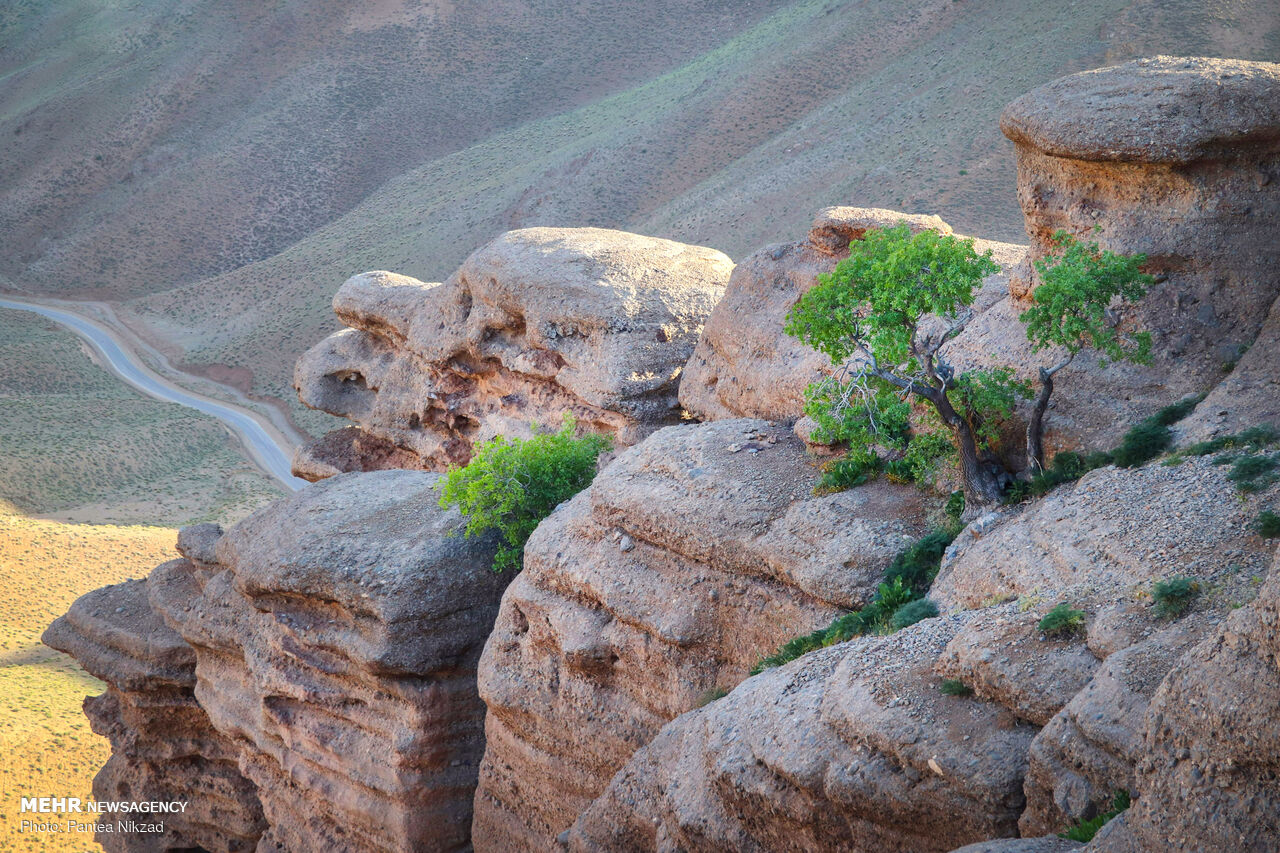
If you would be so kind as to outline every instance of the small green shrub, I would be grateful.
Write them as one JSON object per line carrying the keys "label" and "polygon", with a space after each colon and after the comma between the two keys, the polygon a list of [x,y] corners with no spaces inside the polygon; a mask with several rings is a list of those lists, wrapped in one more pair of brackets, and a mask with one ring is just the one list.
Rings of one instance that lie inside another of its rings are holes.
{"label": "small green shrub", "polygon": [[1254,524],[1254,530],[1260,536],[1267,539],[1276,538],[1280,538],[1280,515],[1270,510],[1263,510],[1256,518]]}
{"label": "small green shrub", "polygon": [[554,433],[543,433],[526,440],[497,437],[480,445],[467,465],[451,469],[442,481],[439,503],[442,508],[457,506],[467,521],[465,531],[468,538],[495,529],[502,535],[492,568],[499,573],[507,568],[521,569],[524,545],[538,524],[560,504],[589,485],[594,476],[598,455],[611,446],[611,438],[597,433],[575,438],[575,420],[566,414],[562,428]]}
{"label": "small green shrub", "polygon": [[1183,614],[1200,591],[1200,584],[1191,578],[1176,576],[1153,584],[1152,593],[1158,615],[1165,617],[1175,617]]}
{"label": "small green shrub", "polygon": [[891,582],[899,579],[910,588],[922,595],[931,585],[939,569],[941,560],[946,549],[956,537],[958,530],[953,529],[949,530],[937,529],[926,535],[898,554],[886,572],[886,580]]}
{"label": "small green shrub", "polygon": [[1186,398],[1166,406],[1157,411],[1149,420],[1163,426],[1172,426],[1187,417],[1204,398],[1203,394]]}
{"label": "small green shrub", "polygon": [[[871,600],[863,608],[837,617],[828,627],[788,641],[773,654],[762,658],[751,670],[751,675],[787,663],[806,653],[870,633],[895,631],[906,625],[893,625],[894,617],[904,606],[922,599],[937,572],[944,551],[959,530],[934,530],[898,554]],[[932,611],[912,621],[937,615],[936,607],[925,601]]]}
{"label": "small green shrub", "polygon": [[1261,491],[1279,479],[1275,471],[1280,467],[1280,454],[1277,455],[1242,455],[1233,460],[1233,466],[1227,477],[1241,492],[1250,493]]}
{"label": "small green shrub", "polygon": [[1072,608],[1068,602],[1063,601],[1050,610],[1040,621],[1038,625],[1039,630],[1047,636],[1056,637],[1064,637],[1074,634],[1083,628],[1085,621],[1084,611]]}
{"label": "small green shrub", "polygon": [[821,474],[816,490],[820,495],[842,491],[862,485],[875,479],[879,470],[878,459],[871,453],[869,459],[861,453],[850,453],[844,457],[825,463],[821,469]]}
{"label": "small green shrub", "polygon": [[973,695],[974,690],[959,679],[943,679],[939,688],[941,693],[950,696],[965,697]]}
{"label": "small green shrub", "polygon": [[1173,443],[1173,434],[1169,427],[1153,419],[1148,419],[1140,422],[1126,433],[1120,445],[1112,453],[1114,463],[1121,468],[1135,467],[1155,458],[1170,448]]}
{"label": "small green shrub", "polygon": [[695,707],[700,708],[710,704],[728,695],[728,690],[722,687],[715,687],[703,693],[698,699]]}
{"label": "small green shrub", "polygon": [[963,526],[963,517],[966,507],[966,500],[962,489],[951,493],[944,507],[944,513],[948,519],[950,528],[959,531]]}
{"label": "small green shrub", "polygon": [[1106,823],[1130,807],[1131,803],[1131,795],[1126,791],[1119,791],[1114,794],[1111,808],[1088,820],[1077,821],[1069,828],[1058,836],[1065,839],[1082,842],[1090,842]]}
{"label": "small green shrub", "polygon": [[926,597],[905,603],[895,610],[890,619],[889,626],[893,631],[901,630],[920,621],[937,616],[938,610],[935,604]]}

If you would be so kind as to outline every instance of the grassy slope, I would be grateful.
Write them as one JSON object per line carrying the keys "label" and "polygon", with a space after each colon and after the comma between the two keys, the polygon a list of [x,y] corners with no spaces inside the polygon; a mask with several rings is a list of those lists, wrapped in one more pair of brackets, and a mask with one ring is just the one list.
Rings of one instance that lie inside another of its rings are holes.
{"label": "grassy slope", "polygon": [[228,432],[217,421],[175,404],[163,403],[137,393],[90,361],[78,339],[50,322],[23,312],[0,310],[0,497],[24,514],[122,523],[157,522],[178,525],[200,520],[232,521],[283,492],[280,486],[250,466]]}
{"label": "grassy slope", "polygon": [[22,518],[0,508],[0,577],[4,577],[4,593],[0,598],[0,850],[81,851],[95,847],[87,835],[18,835],[16,813],[20,795],[89,796],[91,778],[110,753],[108,742],[92,733],[80,707],[85,694],[99,694],[104,687],[68,658],[41,645],[38,638],[48,623],[65,611],[76,597],[97,587],[144,575],[151,567],[173,556],[174,531],[161,528],[72,525]]}

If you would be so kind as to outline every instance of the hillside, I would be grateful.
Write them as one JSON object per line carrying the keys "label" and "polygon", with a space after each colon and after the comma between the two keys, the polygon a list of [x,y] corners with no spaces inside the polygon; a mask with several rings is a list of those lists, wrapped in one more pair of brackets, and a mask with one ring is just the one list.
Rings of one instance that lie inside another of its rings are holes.
{"label": "hillside", "polygon": [[161,402],[139,394],[93,362],[79,340],[60,326],[25,312],[0,310],[0,479],[0,501],[14,505],[20,513],[72,521],[182,524],[209,519],[226,522],[236,520],[282,493],[280,485],[253,467],[224,427],[215,420],[179,405]]}
{"label": "hillside", "polygon": [[191,365],[292,405],[303,426],[318,432],[325,422],[298,409],[287,383],[294,356],[333,327],[326,305],[335,286],[354,271],[387,267],[428,281],[444,278],[469,252],[504,230],[529,225],[602,225],[714,246],[736,257],[763,242],[800,234],[814,208],[848,202],[939,213],[963,232],[1022,241],[1010,150],[995,126],[999,109],[1020,92],[1063,73],[1155,52],[1264,58],[1280,57],[1280,10],[1266,0],[1211,3],[1110,0],[1062,5],[1014,2],[754,2],[566,4],[537,0],[467,4],[385,2],[359,12],[315,0],[229,11],[207,1],[100,9],[81,2],[11,6],[0,15],[0,134],[11,141],[0,156],[0,270],[29,291],[125,300],[141,328]]}

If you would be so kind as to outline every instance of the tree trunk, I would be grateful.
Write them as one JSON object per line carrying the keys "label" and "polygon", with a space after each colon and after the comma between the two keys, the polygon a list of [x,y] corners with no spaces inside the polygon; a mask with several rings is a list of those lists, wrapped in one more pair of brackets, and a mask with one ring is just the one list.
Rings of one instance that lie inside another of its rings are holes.
{"label": "tree trunk", "polygon": [[1039,370],[1040,388],[1027,426],[1026,439],[1026,447],[1029,467],[1032,473],[1043,471],[1045,466],[1043,443],[1043,421],[1054,386],[1053,374],[1042,366]]}
{"label": "tree trunk", "polygon": [[931,400],[943,420],[951,429],[956,439],[967,504],[987,506],[999,502],[1003,495],[1003,490],[996,476],[987,464],[980,458],[975,437],[968,421],[957,413],[945,396],[941,394]]}

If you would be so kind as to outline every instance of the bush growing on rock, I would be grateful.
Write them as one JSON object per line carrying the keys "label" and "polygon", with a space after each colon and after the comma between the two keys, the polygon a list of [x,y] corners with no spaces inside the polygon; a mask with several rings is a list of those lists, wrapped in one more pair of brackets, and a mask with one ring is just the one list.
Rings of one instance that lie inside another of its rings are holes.
{"label": "bush growing on rock", "polygon": [[1152,593],[1158,615],[1168,617],[1180,616],[1187,610],[1191,602],[1200,593],[1200,584],[1193,579],[1181,576],[1176,576],[1162,581],[1158,581],[1153,584]]}
{"label": "bush growing on rock", "polygon": [[501,535],[501,544],[494,558],[493,569],[500,572],[507,568],[521,569],[524,545],[538,524],[559,505],[589,485],[595,475],[597,457],[611,446],[610,437],[592,433],[575,438],[575,420],[566,414],[561,429],[553,433],[540,433],[528,440],[498,436],[480,445],[467,465],[450,469],[442,481],[439,503],[442,508],[457,506],[467,521],[465,532],[468,537],[497,529]]}
{"label": "bush growing on rock", "polygon": [[974,690],[959,679],[946,678],[948,679],[943,679],[939,687],[940,692],[947,696],[965,697],[973,695]]}
{"label": "bush growing on rock", "polygon": [[1280,538],[1280,515],[1270,510],[1261,511],[1254,523],[1254,528],[1258,535],[1264,538]]}
{"label": "bush growing on rock", "polygon": [[1050,610],[1038,623],[1038,629],[1048,637],[1068,637],[1083,629],[1085,622],[1085,613],[1081,610],[1072,608],[1068,602],[1063,601]]}
{"label": "bush growing on rock", "polygon": [[1081,842],[1090,842],[1104,825],[1131,806],[1131,795],[1126,791],[1118,791],[1114,796],[1111,808],[1090,819],[1077,821],[1064,832],[1059,834],[1060,838]]}
{"label": "bush growing on rock", "polygon": [[900,630],[921,621],[938,615],[938,608],[933,602],[926,598],[920,598],[907,603],[898,608],[893,614],[890,620],[890,627],[895,631]]}

